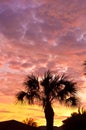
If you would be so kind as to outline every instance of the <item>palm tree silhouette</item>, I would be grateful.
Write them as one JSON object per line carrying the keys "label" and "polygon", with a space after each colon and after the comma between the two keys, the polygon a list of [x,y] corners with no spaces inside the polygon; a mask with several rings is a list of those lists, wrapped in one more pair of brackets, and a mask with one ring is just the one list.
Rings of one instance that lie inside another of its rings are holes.
{"label": "palm tree silhouette", "polygon": [[24,83],[25,87],[25,91],[22,91],[17,94],[17,97],[18,101],[23,101],[27,99],[27,100],[29,104],[33,104],[38,102],[42,103],[43,108],[44,110],[46,121],[47,130],[53,130],[54,115],[54,111],[52,107],[53,101],[57,100],[58,101],[62,103],[62,102],[69,105],[69,106],[72,105],[70,106],[75,106],[77,105],[76,92],[76,83],[70,80],[68,80],[68,76],[67,78],[64,74],[60,76],[58,75],[53,75],[51,71],[48,70],[46,73],[44,73],[43,79],[42,77],[40,81],[36,76],[32,74],[33,75],[27,76],[27,77],[26,81]]}
{"label": "palm tree silhouette", "polygon": [[84,74],[86,75],[86,62],[85,60],[83,64],[84,66],[84,72],[85,70]]}

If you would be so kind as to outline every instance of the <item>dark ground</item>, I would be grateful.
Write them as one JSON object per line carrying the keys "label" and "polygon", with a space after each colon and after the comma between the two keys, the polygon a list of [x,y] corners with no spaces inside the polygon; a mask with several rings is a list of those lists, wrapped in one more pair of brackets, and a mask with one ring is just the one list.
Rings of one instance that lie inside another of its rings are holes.
{"label": "dark ground", "polygon": [[[46,130],[46,127],[44,126],[35,127],[29,126],[20,122],[19,122],[15,120],[8,120],[10,121],[6,121],[0,122],[0,130]],[[62,127],[55,127],[54,125],[54,130],[62,130]]]}

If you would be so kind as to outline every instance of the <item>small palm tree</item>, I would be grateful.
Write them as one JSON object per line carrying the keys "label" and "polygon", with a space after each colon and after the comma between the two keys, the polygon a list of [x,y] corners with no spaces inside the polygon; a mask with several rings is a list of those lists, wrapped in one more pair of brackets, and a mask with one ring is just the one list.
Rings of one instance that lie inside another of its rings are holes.
{"label": "small palm tree", "polygon": [[33,118],[28,118],[30,119],[26,118],[27,119],[23,120],[23,123],[29,125],[30,126],[37,127],[37,122],[35,122]]}
{"label": "small palm tree", "polygon": [[51,71],[47,71],[44,75],[42,79],[41,80],[37,79],[39,78],[33,75],[33,74],[29,76],[27,76],[27,78],[25,82],[24,83],[25,87],[25,91],[22,91],[17,94],[17,98],[19,101],[23,101],[27,99],[27,100],[29,104],[33,104],[38,102],[40,101],[43,107],[45,115],[46,121],[47,130],[53,130],[54,115],[54,111],[52,107],[52,104],[54,100],[59,101],[72,106],[76,106],[77,105],[76,92],[76,83],[70,80],[68,80],[68,76],[67,78],[64,74],[61,76],[57,75],[53,75]]}

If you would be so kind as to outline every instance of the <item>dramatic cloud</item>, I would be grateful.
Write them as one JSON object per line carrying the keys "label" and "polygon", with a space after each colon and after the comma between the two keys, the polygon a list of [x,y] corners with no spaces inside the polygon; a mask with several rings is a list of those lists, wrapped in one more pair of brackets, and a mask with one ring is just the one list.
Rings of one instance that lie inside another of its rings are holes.
{"label": "dramatic cloud", "polygon": [[85,88],[86,84],[86,79],[83,75],[83,61],[86,60],[86,0],[45,0],[41,1],[41,0],[0,0],[0,85],[1,83],[0,92],[0,98],[1,102],[10,102],[10,98],[11,96],[11,103],[17,91],[18,92],[21,89],[23,89],[23,83],[27,74],[29,74],[34,73],[38,75],[42,75],[45,71],[49,69],[53,71],[55,73],[60,72],[58,73],[63,73],[65,72],[76,81],[78,82],[79,94],[82,100],[82,105],[83,103],[84,105],[86,96],[85,92],[86,92]]}

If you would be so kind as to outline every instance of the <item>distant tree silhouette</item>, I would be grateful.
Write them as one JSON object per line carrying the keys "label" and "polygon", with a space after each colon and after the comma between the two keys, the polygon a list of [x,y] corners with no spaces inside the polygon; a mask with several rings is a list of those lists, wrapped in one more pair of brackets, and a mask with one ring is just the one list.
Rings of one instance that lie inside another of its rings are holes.
{"label": "distant tree silhouette", "polygon": [[83,108],[81,112],[79,109],[78,113],[72,113],[70,118],[69,116],[66,120],[63,121],[63,130],[86,130],[86,111],[83,111]]}
{"label": "distant tree silhouette", "polygon": [[29,104],[33,104],[39,102],[39,100],[42,105],[44,110],[46,121],[47,130],[53,130],[54,115],[54,111],[52,107],[53,100],[54,102],[55,100],[61,102],[59,103],[64,103],[70,106],[75,106],[77,105],[76,92],[76,83],[68,79],[68,77],[64,75],[64,74],[60,76],[58,75],[53,75],[51,71],[47,71],[40,80],[34,75],[33,74],[28,76],[27,77],[26,81],[24,83],[25,87],[25,91],[22,91],[17,94],[17,97],[18,101],[23,101],[27,99],[27,100]]}
{"label": "distant tree silhouette", "polygon": [[23,123],[29,125],[30,126],[37,127],[37,122],[35,122],[33,118],[28,118],[30,119],[26,118],[27,119],[23,120]]}

